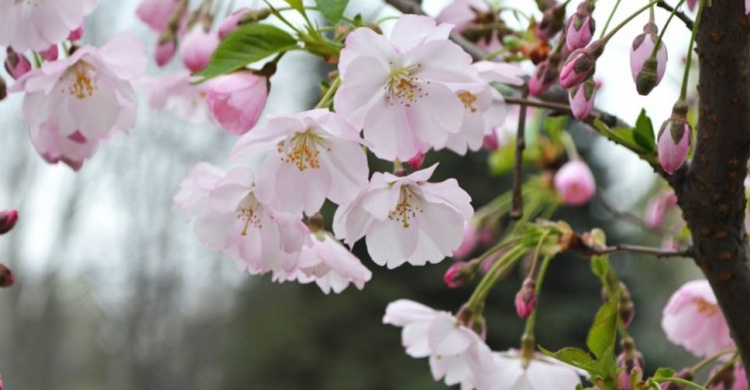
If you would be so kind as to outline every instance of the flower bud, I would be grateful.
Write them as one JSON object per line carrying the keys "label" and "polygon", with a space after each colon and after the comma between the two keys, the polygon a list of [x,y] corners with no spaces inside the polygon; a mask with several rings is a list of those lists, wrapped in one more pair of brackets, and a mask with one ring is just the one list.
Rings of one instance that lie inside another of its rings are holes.
{"label": "flower bud", "polygon": [[158,66],[162,67],[171,61],[175,54],[176,50],[176,45],[177,43],[173,33],[166,31],[164,35],[159,39],[155,48],[154,57],[156,62]]}
{"label": "flower bud", "polygon": [[564,204],[576,206],[584,204],[592,198],[596,190],[593,174],[585,163],[580,160],[572,160],[561,167],[556,173],[554,179],[554,186],[561,200]]}
{"label": "flower bud", "polygon": [[457,288],[462,286],[471,281],[475,273],[476,269],[466,262],[456,262],[450,266],[444,275],[444,283],[450,288]]}
{"label": "flower bud", "polygon": [[581,83],[592,75],[595,71],[596,59],[600,56],[603,49],[603,43],[600,41],[596,41],[584,49],[578,49],[572,52],[564,64],[560,73],[560,83],[563,88],[571,88]]}
{"label": "flower bud", "polygon": [[6,59],[4,65],[5,65],[5,69],[8,73],[13,79],[17,79],[32,70],[32,66],[28,59],[23,55],[15,52],[11,47],[8,46]]}
{"label": "flower bud", "polygon": [[[651,92],[660,82],[665,74],[667,59],[668,56],[666,46],[660,42],[658,35],[658,28],[652,21],[644,26],[643,33],[637,36],[633,42],[630,54],[630,63],[632,76],[635,82],[638,93],[645,96]],[[654,54],[654,49],[658,43],[658,48]]]}
{"label": "flower bud", "polygon": [[568,20],[566,24],[565,37],[566,48],[571,52],[577,49],[584,48],[592,39],[595,29],[595,22],[591,15],[593,11],[593,5],[588,2],[590,1],[584,1],[578,5],[578,10]]}
{"label": "flower bud", "polygon": [[268,77],[245,70],[242,70],[216,77],[207,83],[208,89],[207,101],[209,108],[221,126],[236,135],[242,135],[254,127],[266,105],[269,87]]}
{"label": "flower bud", "polygon": [[18,211],[10,209],[10,210],[0,211],[0,235],[7,233],[15,226],[18,219]]}
{"label": "flower bud", "polygon": [[58,59],[59,55],[58,50],[58,46],[56,45],[51,45],[48,49],[39,52],[39,53],[44,60],[49,61],[55,61]]}
{"label": "flower bud", "polygon": [[212,31],[206,31],[201,24],[197,24],[192,29],[184,38],[181,44],[181,57],[184,64],[191,72],[199,72],[205,68],[208,64],[212,55],[219,43],[218,35]]}
{"label": "flower bud", "polygon": [[244,16],[251,11],[248,9],[241,9],[234,12],[228,16],[220,23],[218,31],[219,37],[222,40],[230,33],[239,27],[241,21]]}
{"label": "flower bud", "polygon": [[678,170],[684,163],[686,159],[691,145],[692,129],[686,119],[687,109],[687,104],[681,100],[674,104],[671,118],[663,123],[658,133],[657,146],[659,163],[666,173],[671,174]]}
{"label": "flower bud", "polygon": [[538,65],[532,73],[528,83],[529,95],[536,96],[546,91],[554,85],[559,76],[559,63],[560,59],[559,55],[553,53],[548,59]]}
{"label": "flower bud", "polygon": [[526,319],[532,314],[536,307],[537,299],[535,288],[535,281],[530,277],[525,279],[521,288],[518,292],[515,298],[515,303],[517,315],[522,319]]}
{"label": "flower bud", "polygon": [[569,90],[569,95],[570,105],[573,115],[576,119],[583,120],[589,116],[594,106],[594,103],[596,91],[596,84],[591,77],[581,84]]}
{"label": "flower bud", "polygon": [[418,153],[407,161],[407,163],[414,171],[421,169],[425,159],[425,155],[422,152]]}
{"label": "flower bud", "polygon": [[697,0],[687,0],[687,5],[688,9],[692,12],[694,12],[697,4]]}
{"label": "flower bud", "polygon": [[14,278],[11,271],[7,267],[2,264],[0,264],[0,288],[11,287],[14,282]]}
{"label": "flower bud", "polygon": [[68,38],[69,41],[77,41],[81,39],[84,31],[84,26],[82,23],[80,26],[75,29],[70,31]]}
{"label": "flower bud", "polygon": [[545,10],[541,20],[537,28],[537,35],[541,40],[548,41],[561,31],[565,25],[565,4],[559,4]]}
{"label": "flower bud", "polygon": [[634,388],[630,385],[634,382],[637,383],[641,381],[644,368],[644,362],[643,355],[632,346],[632,348],[628,349],[619,355],[617,359],[617,366],[624,369],[618,375],[618,381],[620,384],[622,390],[630,390]]}

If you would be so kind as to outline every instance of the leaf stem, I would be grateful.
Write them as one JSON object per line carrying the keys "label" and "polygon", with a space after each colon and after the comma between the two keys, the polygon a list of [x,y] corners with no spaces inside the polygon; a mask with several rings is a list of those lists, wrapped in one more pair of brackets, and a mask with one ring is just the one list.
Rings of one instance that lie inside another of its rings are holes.
{"label": "leaf stem", "polygon": [[680,100],[685,100],[687,91],[687,81],[688,81],[692,55],[696,36],[699,24],[706,0],[701,0],[700,3],[698,12],[694,23],[688,50],[684,74],[683,77],[680,95]]}

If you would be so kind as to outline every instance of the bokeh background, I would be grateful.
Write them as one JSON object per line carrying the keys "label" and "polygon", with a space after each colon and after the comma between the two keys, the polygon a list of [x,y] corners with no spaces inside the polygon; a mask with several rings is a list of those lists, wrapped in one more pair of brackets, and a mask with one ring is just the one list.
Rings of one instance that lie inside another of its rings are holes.
{"label": "bokeh background", "polygon": [[[439,389],[430,374],[427,361],[408,358],[400,344],[400,329],[381,324],[386,304],[402,297],[445,310],[456,311],[472,292],[470,286],[450,291],[441,280],[452,260],[420,268],[405,266],[389,272],[368,260],[363,242],[353,248],[374,274],[362,292],[350,287],[342,295],[323,295],[315,285],[273,284],[268,277],[252,277],[238,272],[233,263],[202,248],[171,203],[181,177],[199,160],[223,166],[235,138],[209,123],[194,123],[169,113],[149,110],[145,92],[137,126],[128,136],[118,136],[103,145],[96,156],[77,174],[64,166],[47,166],[31,147],[20,111],[21,96],[13,95],[0,104],[0,208],[19,209],[22,220],[11,233],[0,238],[0,261],[12,268],[18,283],[0,292],[0,372],[8,390],[291,389]],[[632,332],[646,357],[648,371],[663,365],[681,366],[690,361],[685,351],[666,342],[660,326],[660,313],[669,296],[681,282],[699,277],[691,262],[619,254],[611,257],[615,268],[630,287],[637,309]],[[624,30],[608,47],[598,67],[603,86],[596,103],[632,123],[643,106],[658,124],[666,118],[676,95],[688,36],[684,26],[675,21],[665,36],[672,62],[663,84],[647,99],[637,96],[628,68],[627,49],[645,22],[645,15]],[[583,345],[589,324],[600,302],[599,286],[586,261],[574,256],[562,256],[553,263],[541,298],[537,341],[549,349]],[[648,167],[622,149],[571,124],[570,130],[596,174],[600,195],[617,208],[642,215],[646,198],[660,185]],[[318,99],[318,83],[330,69],[309,55],[288,54],[274,79],[267,114],[282,114],[307,109]],[[508,178],[489,176],[486,152],[460,157],[445,153],[429,156],[428,162],[441,161],[437,179],[455,176],[479,207],[510,187]],[[513,298],[521,282],[516,271],[503,280],[487,301],[488,342],[495,351],[518,346],[523,324],[514,313]],[[95,13],[87,18],[84,41],[100,45],[116,32],[128,30],[140,35],[151,54],[156,37],[133,16],[137,1],[101,1]],[[555,218],[567,218],[578,232],[598,226],[607,230],[611,241],[660,245],[661,237],[615,217],[596,201],[582,208],[561,209]],[[348,12],[373,19],[397,13],[377,0],[352,0]],[[595,15],[600,29],[614,1],[598,1]],[[449,1],[424,0],[424,7],[434,15]],[[150,76],[167,74],[180,66],[174,63],[167,70],[149,67]],[[507,0],[507,4],[533,11],[533,5]],[[626,0],[621,9],[626,14],[639,6]],[[237,2],[236,6],[260,6],[259,2]],[[656,21],[662,25],[667,15],[659,10]]]}

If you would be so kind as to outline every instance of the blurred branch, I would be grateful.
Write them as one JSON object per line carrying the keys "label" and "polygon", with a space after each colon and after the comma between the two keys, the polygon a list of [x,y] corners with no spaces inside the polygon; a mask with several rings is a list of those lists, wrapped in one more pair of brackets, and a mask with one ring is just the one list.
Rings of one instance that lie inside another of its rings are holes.
{"label": "blurred branch", "polygon": [[625,244],[621,244],[602,248],[589,247],[587,246],[583,248],[586,248],[579,251],[581,254],[590,256],[595,255],[606,255],[619,252],[626,252],[653,255],[657,257],[675,257],[688,258],[692,257],[693,253],[692,246],[691,248],[675,250],[664,250],[659,248]]}
{"label": "blurred branch", "polygon": [[615,218],[619,218],[623,220],[646,230],[654,230],[659,232],[662,234],[667,234],[668,232],[661,228],[653,228],[647,225],[644,220],[635,214],[618,210],[610,201],[599,192],[595,192],[595,199],[606,212],[610,213]]}
{"label": "blurred branch", "polygon": [[[527,108],[525,104],[520,103],[520,108],[517,132],[516,137],[516,149],[514,170],[513,179],[513,191],[512,206],[509,216],[518,221],[523,215],[523,197],[522,193],[523,179],[523,152],[525,148],[525,130],[526,124]],[[528,95],[528,87],[525,85],[521,101],[525,101]]]}
{"label": "blurred branch", "polygon": [[[679,18],[685,25],[689,30],[693,29],[694,24],[693,20],[689,17],[682,11],[677,11],[679,12],[675,12],[675,16]],[[656,4],[659,7],[664,9],[669,12],[674,12],[674,7],[671,6],[664,1],[661,1]]]}

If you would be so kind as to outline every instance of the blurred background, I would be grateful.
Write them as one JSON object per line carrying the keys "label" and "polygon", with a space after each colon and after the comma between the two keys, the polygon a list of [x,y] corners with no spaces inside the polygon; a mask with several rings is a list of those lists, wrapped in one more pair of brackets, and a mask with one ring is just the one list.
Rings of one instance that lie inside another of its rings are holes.
{"label": "blurred background", "polygon": [[[13,95],[0,104],[0,208],[17,208],[22,216],[15,230],[0,239],[0,261],[13,269],[17,284],[0,292],[0,371],[7,390],[179,389],[444,389],[431,378],[427,361],[408,358],[400,343],[400,329],[380,323],[387,303],[403,297],[454,313],[471,293],[471,286],[450,291],[441,280],[452,260],[416,269],[408,265],[389,272],[368,260],[363,242],[353,248],[374,275],[363,291],[350,287],[339,295],[325,296],[315,285],[275,284],[268,279],[239,273],[232,262],[203,248],[171,204],[178,183],[195,163],[206,160],[223,167],[235,138],[209,123],[194,123],[170,113],[149,110],[144,92],[137,128],[106,143],[78,174],[63,165],[49,166],[32,149],[20,111],[21,96]],[[689,361],[687,352],[666,342],[660,327],[660,314],[670,295],[683,281],[699,277],[691,262],[617,254],[611,261],[631,290],[637,308],[632,330],[650,371],[665,365],[680,367]],[[586,261],[570,255],[554,260],[541,298],[537,341],[548,349],[584,345],[586,332],[600,303],[599,286]],[[688,34],[677,21],[665,36],[672,60],[663,84],[645,99],[637,96],[625,58],[632,39],[640,32],[645,16],[619,34],[598,65],[603,84],[596,104],[632,123],[644,105],[657,125],[667,116],[676,95]],[[650,169],[627,152],[581,128],[569,127],[583,155],[595,171],[600,194],[618,209],[642,215],[647,197],[659,186]],[[330,69],[311,56],[296,53],[286,56],[274,78],[267,114],[291,113],[311,107],[319,96],[318,84]],[[508,177],[490,177],[485,151],[461,157],[446,153],[429,156],[427,163],[442,161],[435,180],[453,176],[473,196],[475,209],[511,187]],[[523,324],[515,315],[513,298],[521,283],[517,270],[503,280],[487,301],[488,343],[496,351],[518,346]],[[143,39],[150,55],[157,37],[134,17],[137,0],[114,2],[104,0],[86,21],[84,41],[100,45],[118,31],[133,31]],[[597,201],[582,208],[561,209],[555,217],[567,219],[579,233],[598,225],[608,232],[609,241],[661,245],[661,237],[616,217]],[[375,0],[350,2],[349,15],[361,12],[367,20],[397,13]],[[595,17],[602,27],[613,1],[598,1]],[[448,1],[425,0],[425,8],[435,16]],[[167,74],[178,66],[167,70],[149,67],[150,76]],[[623,1],[623,14],[638,7]],[[657,23],[662,25],[667,14],[657,11]],[[533,7],[514,0],[513,5],[532,11]],[[260,2],[246,1],[235,5],[260,6]]]}

